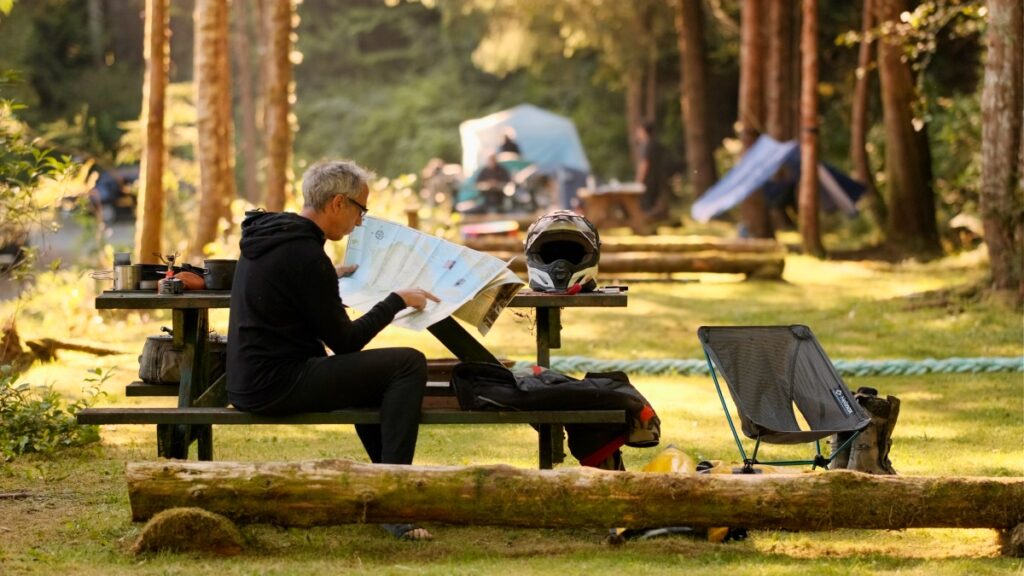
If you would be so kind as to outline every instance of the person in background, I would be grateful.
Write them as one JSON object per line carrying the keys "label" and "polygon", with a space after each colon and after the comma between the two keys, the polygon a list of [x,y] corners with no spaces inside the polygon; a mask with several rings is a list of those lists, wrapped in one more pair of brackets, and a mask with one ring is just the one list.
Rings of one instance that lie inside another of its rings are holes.
{"label": "person in background", "polygon": [[[439,301],[435,296],[421,289],[397,289],[356,320],[349,319],[339,295],[337,276],[350,270],[336,269],[324,251],[325,240],[338,241],[360,224],[368,209],[370,173],[349,160],[317,163],[305,173],[303,184],[304,207],[299,214],[250,211],[242,224],[241,251],[232,286],[227,357],[227,390],[230,403],[240,410],[259,414],[276,415],[354,408],[379,408],[380,424],[355,426],[358,435],[372,463],[411,464],[414,456],[423,395],[428,377],[423,353],[411,348],[362,349],[405,308],[423,309],[429,301]],[[430,539],[430,533],[414,525],[382,525],[396,538]]]}
{"label": "person in background", "polygon": [[509,127],[503,134],[503,140],[498,150],[498,154],[502,156],[508,155],[513,158],[517,158],[521,157],[521,150],[519,145],[515,139],[515,131]]}
{"label": "person in background", "polygon": [[641,205],[649,217],[655,219],[661,219],[668,215],[668,201],[665,188],[662,181],[661,153],[654,127],[653,122],[644,122],[636,126],[634,139],[637,158],[635,181],[644,184],[646,189],[641,200]]}
{"label": "person in background", "polygon": [[498,163],[496,154],[490,154],[487,159],[487,165],[477,174],[476,187],[482,196],[487,212],[501,212],[504,204],[504,188],[511,180],[511,176],[507,169]]}

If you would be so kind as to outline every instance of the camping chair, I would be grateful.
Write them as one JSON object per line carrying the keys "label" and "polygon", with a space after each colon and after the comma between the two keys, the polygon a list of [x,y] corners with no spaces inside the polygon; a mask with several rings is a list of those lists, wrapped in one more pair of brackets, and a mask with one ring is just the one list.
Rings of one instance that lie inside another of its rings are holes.
{"label": "camping chair", "polygon": [[[789,326],[700,327],[698,333],[713,380],[746,470],[751,471],[754,464],[827,466],[841,452],[849,446],[870,420],[844,383],[810,329],[802,324]],[[761,442],[776,444],[800,444],[814,441],[817,455],[811,460],[759,462],[757,456]],[[748,458],[735,427],[719,383],[716,368],[725,380],[736,407],[744,435],[757,441],[752,455]],[[821,455],[820,439],[835,434],[850,436],[841,446],[834,446],[828,459]],[[810,429],[801,429],[794,412],[795,404]]]}

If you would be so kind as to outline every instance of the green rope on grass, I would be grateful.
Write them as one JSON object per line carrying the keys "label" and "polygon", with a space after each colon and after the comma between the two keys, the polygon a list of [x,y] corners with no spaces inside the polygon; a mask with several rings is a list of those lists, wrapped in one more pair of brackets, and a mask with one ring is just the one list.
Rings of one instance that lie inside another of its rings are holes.
{"label": "green rope on grass", "polygon": [[[1024,356],[1011,357],[990,357],[907,360],[903,359],[875,360],[835,360],[834,365],[841,376],[878,376],[919,375],[933,373],[975,373],[1024,372]],[[560,372],[575,373],[621,371],[630,374],[657,375],[705,375],[709,373],[706,361],[702,359],[639,359],[633,360],[588,358],[579,356],[552,357],[551,368]],[[529,368],[533,362],[516,362],[516,368]]]}

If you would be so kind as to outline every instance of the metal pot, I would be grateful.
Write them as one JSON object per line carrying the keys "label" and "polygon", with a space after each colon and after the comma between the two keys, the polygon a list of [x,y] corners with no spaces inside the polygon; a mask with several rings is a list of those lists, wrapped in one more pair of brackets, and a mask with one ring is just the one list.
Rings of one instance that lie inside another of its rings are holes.
{"label": "metal pot", "polygon": [[205,284],[207,290],[230,290],[235,270],[237,264],[237,260],[231,259],[208,259],[204,260],[205,272],[204,276]]}
{"label": "metal pot", "polygon": [[128,264],[129,265],[116,265],[113,270],[113,275],[114,281],[113,290],[118,291],[129,291],[138,290],[142,275],[142,270],[141,266]]}

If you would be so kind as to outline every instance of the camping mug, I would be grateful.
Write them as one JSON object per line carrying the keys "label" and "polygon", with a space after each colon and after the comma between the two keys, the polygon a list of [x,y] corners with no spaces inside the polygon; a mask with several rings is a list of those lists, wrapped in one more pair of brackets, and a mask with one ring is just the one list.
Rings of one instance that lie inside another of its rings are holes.
{"label": "camping mug", "polygon": [[141,279],[141,266],[132,265],[116,265],[114,268],[114,284],[113,289],[116,291],[121,291],[138,290]]}
{"label": "camping mug", "polygon": [[205,286],[207,290],[230,290],[237,262],[237,260],[231,259],[207,259],[204,261],[205,271],[204,276]]}

